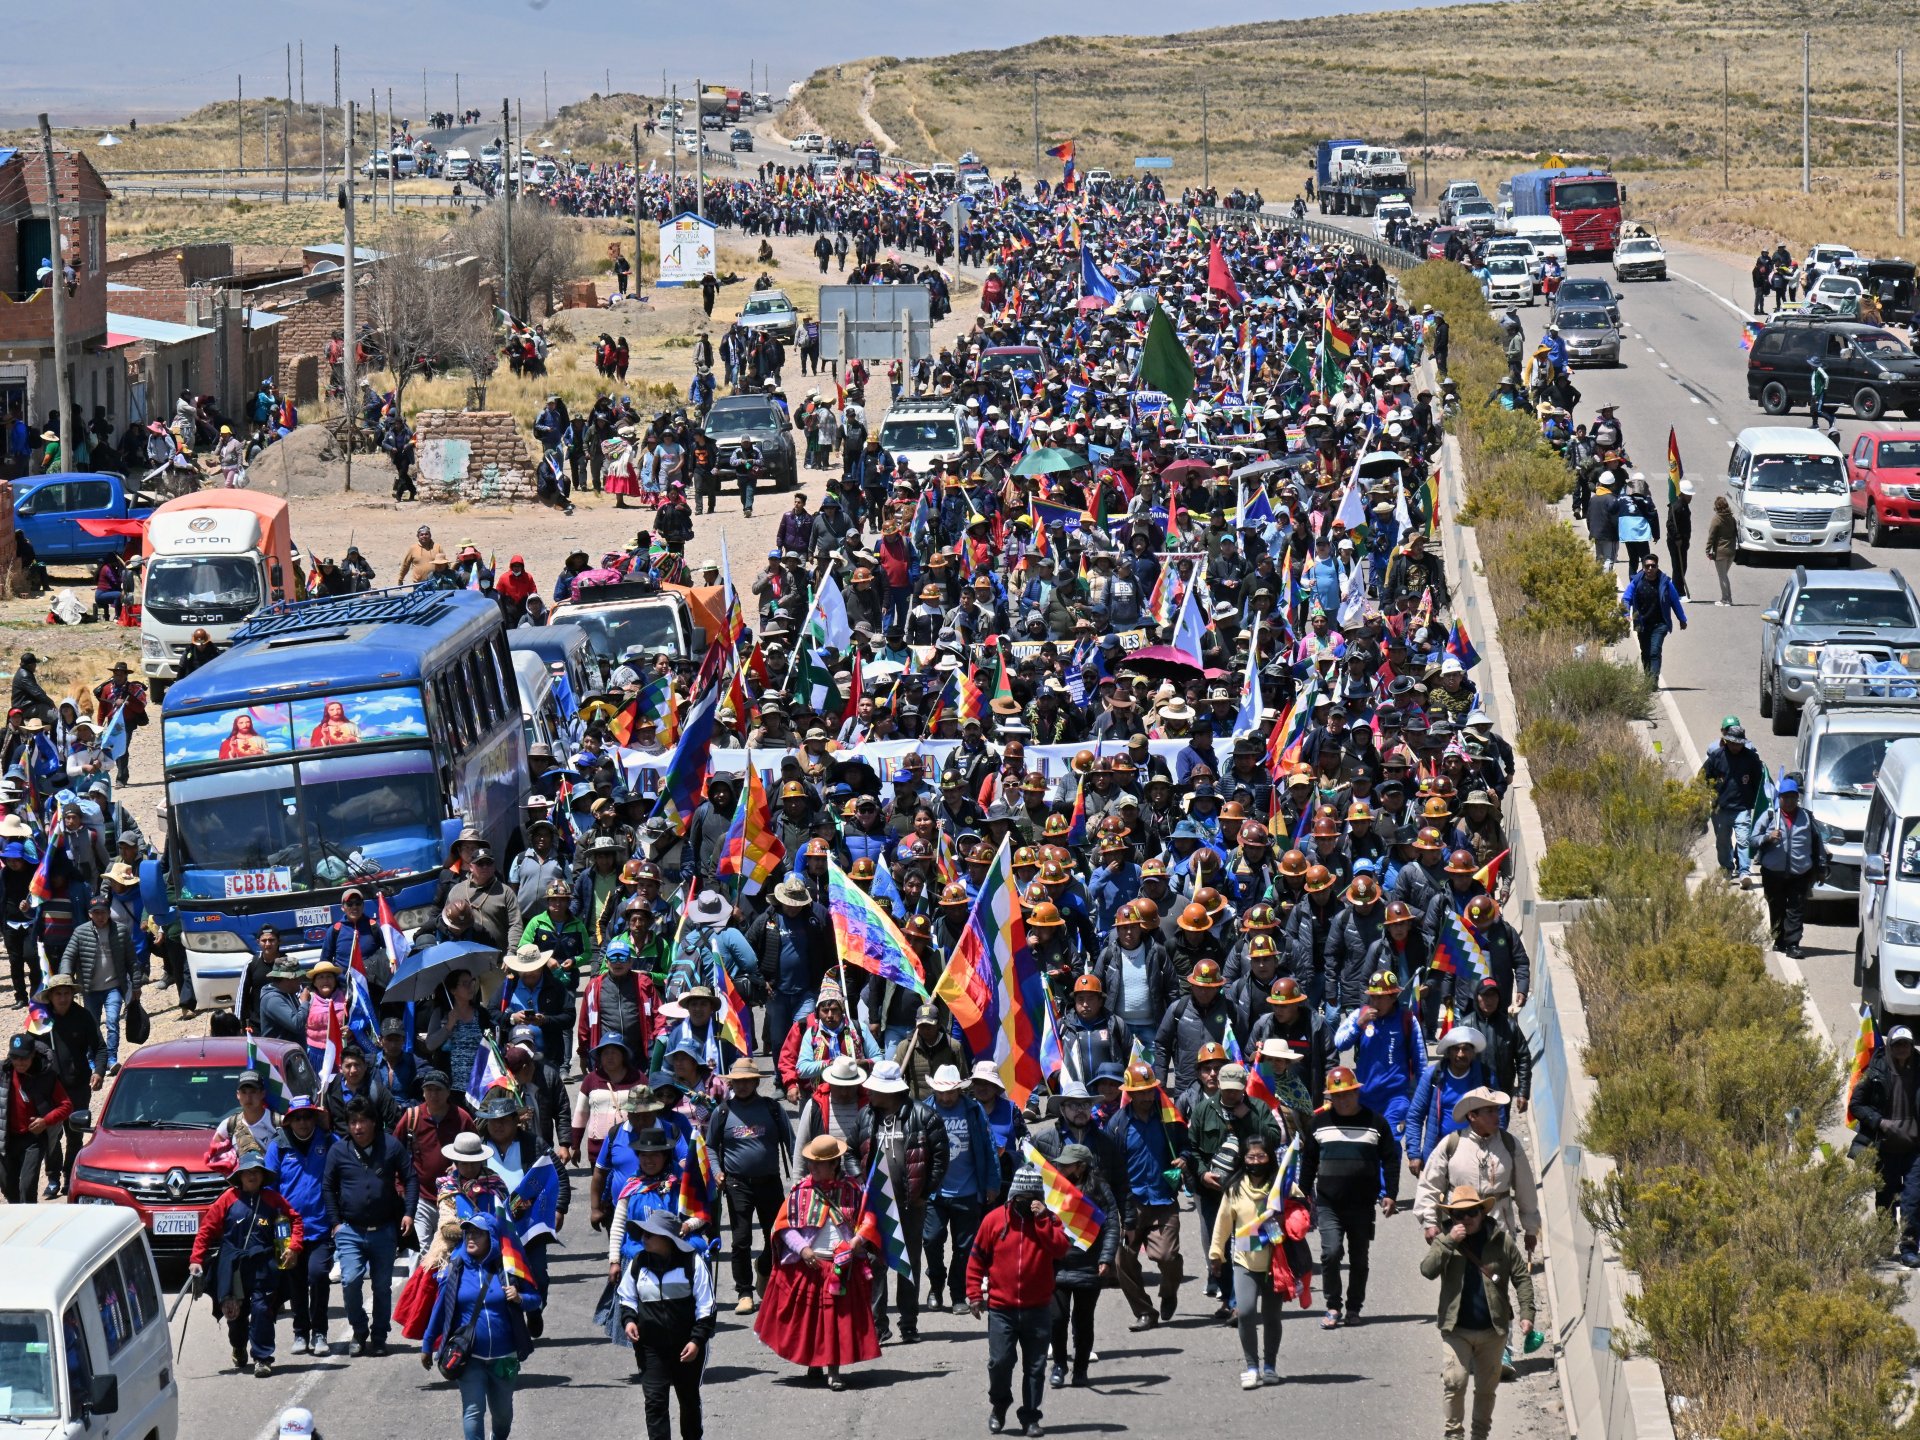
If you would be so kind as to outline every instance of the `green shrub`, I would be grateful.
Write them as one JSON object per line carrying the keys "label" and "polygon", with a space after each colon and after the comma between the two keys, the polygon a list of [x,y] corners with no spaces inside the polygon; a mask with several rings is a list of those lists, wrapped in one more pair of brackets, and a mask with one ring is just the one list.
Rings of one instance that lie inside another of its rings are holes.
{"label": "green shrub", "polygon": [[1538,672],[1538,677],[1528,688],[1521,707],[1532,712],[1580,721],[1609,716],[1623,720],[1648,720],[1652,712],[1653,683],[1637,665],[1617,661],[1595,653],[1556,662]]}
{"label": "green shrub", "polygon": [[1640,851],[1621,851],[1610,845],[1559,838],[1550,841],[1536,871],[1536,890],[1542,900],[1595,899],[1607,894],[1634,892],[1670,873],[1674,863],[1671,857]]}
{"label": "green shrub", "polygon": [[[1582,729],[1570,721],[1547,714],[1528,721],[1521,728],[1515,741],[1519,752],[1534,760],[1550,762],[1556,754],[1572,749],[1581,742]],[[1526,710],[1526,703],[1522,700],[1522,709]]]}
{"label": "green shrub", "polygon": [[1601,644],[1613,644],[1626,637],[1630,627],[1621,608],[1612,576],[1600,567],[1589,545],[1568,524],[1555,522],[1534,527],[1489,564],[1508,573],[1527,604],[1510,622],[1523,630],[1567,630],[1586,635]]}

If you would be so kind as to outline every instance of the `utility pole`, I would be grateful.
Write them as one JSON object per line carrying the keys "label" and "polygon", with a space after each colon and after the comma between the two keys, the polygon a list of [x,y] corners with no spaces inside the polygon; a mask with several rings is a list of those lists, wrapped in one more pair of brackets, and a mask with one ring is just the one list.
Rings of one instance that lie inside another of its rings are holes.
{"label": "utility pole", "polygon": [[[673,206],[678,207],[678,155],[680,148],[679,134],[680,130],[680,120],[677,116],[669,127],[669,145],[671,166],[670,181],[670,193]],[[672,87],[672,103],[677,108],[677,84]]]}
{"label": "utility pole", "polygon": [[1421,196],[1423,203],[1430,198],[1430,125],[1429,82],[1427,77],[1423,75],[1422,89],[1423,93],[1422,153],[1423,173]]}
{"label": "utility pole", "polygon": [[1904,141],[1904,48],[1896,48],[1896,105],[1897,203],[1896,232],[1900,237],[1905,238],[1907,209],[1906,198],[1906,155]]}
{"label": "utility pole", "polygon": [[236,121],[237,145],[236,168],[241,171],[245,170],[244,152],[245,130],[243,92],[243,77],[236,75]]}
{"label": "utility pole", "polygon": [[456,125],[463,123],[464,112],[461,107],[460,84],[460,74],[457,70],[454,74],[455,104],[455,113]]}
{"label": "utility pole", "polygon": [[355,123],[354,103],[349,100],[346,110],[346,139],[343,152],[343,180],[341,193],[344,213],[343,314],[342,402],[346,420],[346,490],[351,491],[353,444],[358,415],[356,364],[357,332],[355,305],[355,180],[353,146]]}
{"label": "utility pole", "polygon": [[74,468],[71,430],[72,392],[65,321],[65,266],[67,262],[60,213],[57,174],[49,116],[41,112],[38,123],[43,150],[51,242],[51,291],[56,399],[58,410],[57,431],[60,437],[59,468],[62,473],[71,473]]}
{"label": "utility pole", "polygon": [[1802,192],[1810,194],[1810,65],[1811,33],[1803,31],[1803,81],[1802,136],[1803,159],[1802,164]]}
{"label": "utility pole", "polygon": [[1730,96],[1729,57],[1723,54],[1723,191],[1730,191]]}
{"label": "utility pole", "polygon": [[428,102],[428,72],[423,67],[422,76],[422,120],[423,128],[431,128],[428,122],[430,112]]}
{"label": "utility pole", "polygon": [[292,128],[293,92],[293,67],[292,46],[290,42],[286,47],[287,90],[282,116],[283,205],[290,203],[290,160],[289,147]]}
{"label": "utility pole", "polygon": [[1209,97],[1207,89],[1203,87],[1202,93],[1203,149],[1203,189],[1210,189],[1210,150],[1209,127]]}
{"label": "utility pole", "polygon": [[336,44],[333,48],[333,106],[337,111],[342,107],[342,97],[340,67],[340,48]]}
{"label": "utility pole", "polygon": [[327,130],[328,110],[324,104],[319,107],[319,141],[318,188],[317,193],[323,200],[328,178],[327,153]]}
{"label": "utility pole", "polygon": [[635,254],[633,262],[634,293],[637,299],[643,285],[643,238],[641,204],[641,188],[638,182],[640,171],[640,128],[637,122],[632,125],[632,158],[634,177],[633,217],[635,233]]}
{"label": "utility pole", "polygon": [[388,88],[389,165],[388,170],[388,211],[390,215],[397,212],[397,163],[394,152],[395,148],[394,136],[397,132],[392,87]]}
{"label": "utility pole", "polygon": [[543,101],[544,123],[550,124],[552,118],[550,104],[550,96],[547,71],[543,70]]}
{"label": "utility pole", "polygon": [[696,113],[697,118],[695,132],[697,140],[696,155],[696,177],[695,214],[704,221],[704,170],[705,134],[704,117],[702,113],[704,89],[701,78],[696,77],[695,85]]}
{"label": "utility pole", "polygon": [[518,173],[518,154],[512,147],[512,111],[509,102],[502,98],[502,118],[506,141],[507,167],[502,171],[505,177],[504,192],[505,203],[500,307],[512,316],[511,270],[512,266],[512,220],[514,188]]}
{"label": "utility pole", "polygon": [[303,111],[306,105],[304,83],[304,39],[299,40],[299,96],[300,105]]}
{"label": "utility pole", "polygon": [[1037,182],[1041,168],[1041,144],[1040,137],[1037,71],[1030,76],[1031,86],[1032,123],[1034,150],[1034,177]]}

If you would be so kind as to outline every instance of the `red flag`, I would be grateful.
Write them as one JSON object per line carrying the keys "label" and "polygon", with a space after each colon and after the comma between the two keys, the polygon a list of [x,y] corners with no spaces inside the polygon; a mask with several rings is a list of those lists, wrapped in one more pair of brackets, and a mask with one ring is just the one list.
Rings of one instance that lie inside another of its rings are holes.
{"label": "red flag", "polygon": [[1210,246],[1208,264],[1208,288],[1210,292],[1222,295],[1237,304],[1242,302],[1242,297],[1234,281],[1225,259],[1219,239],[1215,237]]}

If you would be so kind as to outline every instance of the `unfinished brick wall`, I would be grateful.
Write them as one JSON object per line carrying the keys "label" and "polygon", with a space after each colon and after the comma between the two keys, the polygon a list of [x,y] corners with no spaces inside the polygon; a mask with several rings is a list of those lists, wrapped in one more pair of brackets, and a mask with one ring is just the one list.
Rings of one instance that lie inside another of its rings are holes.
{"label": "unfinished brick wall", "polygon": [[535,501],[537,459],[522,432],[517,417],[509,412],[426,410],[414,418],[420,494],[425,501],[489,503],[522,503]]}
{"label": "unfinished brick wall", "polygon": [[232,246],[224,243],[205,243],[148,251],[107,261],[105,269],[109,281],[155,290],[192,285],[233,274]]}
{"label": "unfinished brick wall", "polygon": [[113,291],[108,296],[109,311],[152,320],[180,324],[197,324],[191,309],[191,301],[196,292],[177,284],[169,286]]}
{"label": "unfinished brick wall", "polygon": [[[320,379],[325,371],[323,358],[329,338],[343,327],[344,297],[339,290],[311,299],[303,294],[282,304],[263,307],[284,318],[276,330],[279,350],[276,382],[284,394],[291,394],[297,403],[307,404],[318,400]],[[309,359],[314,363],[303,366],[301,360]]]}

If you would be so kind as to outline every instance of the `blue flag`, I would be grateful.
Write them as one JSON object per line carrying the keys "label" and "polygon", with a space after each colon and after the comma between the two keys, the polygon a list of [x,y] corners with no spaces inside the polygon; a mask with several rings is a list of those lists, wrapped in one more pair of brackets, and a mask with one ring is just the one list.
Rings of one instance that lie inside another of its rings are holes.
{"label": "blue flag", "polygon": [[1081,287],[1083,296],[1102,300],[1106,305],[1111,306],[1117,301],[1117,289],[1098,271],[1083,243],[1081,247]]}

